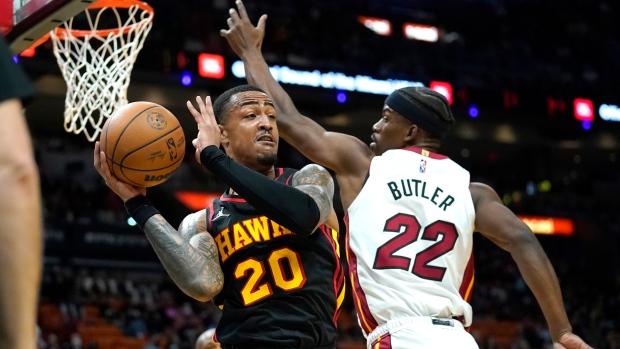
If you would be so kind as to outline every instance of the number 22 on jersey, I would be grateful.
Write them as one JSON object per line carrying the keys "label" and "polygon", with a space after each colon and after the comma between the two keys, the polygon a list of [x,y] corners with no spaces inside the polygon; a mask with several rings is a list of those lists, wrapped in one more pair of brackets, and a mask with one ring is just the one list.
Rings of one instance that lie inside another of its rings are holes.
{"label": "number 22 on jersey", "polygon": [[393,216],[386,221],[384,228],[384,232],[393,232],[398,233],[404,229],[404,231],[388,241],[377,249],[373,269],[400,269],[408,271],[411,265],[412,259],[407,257],[393,255],[398,251],[407,246],[419,240],[437,241],[436,243],[421,251],[415,256],[411,272],[421,278],[436,281],[442,281],[447,268],[428,265],[433,261],[445,254],[453,250],[458,238],[458,233],[456,227],[451,223],[439,220],[432,223],[423,228],[415,216],[407,214],[400,213]]}
{"label": "number 22 on jersey", "polygon": [[[267,260],[269,272],[272,274],[275,286],[285,291],[289,291],[303,287],[306,279],[302,264],[298,253],[288,248],[281,248],[271,252]],[[241,291],[241,295],[245,306],[252,304],[273,294],[272,286],[267,282],[260,284],[261,280],[267,271],[264,263],[253,258],[249,258],[238,264],[234,272],[235,278],[238,279],[250,276]],[[285,265],[284,260],[290,269],[289,273],[284,272]],[[292,276],[287,278],[287,274]]]}

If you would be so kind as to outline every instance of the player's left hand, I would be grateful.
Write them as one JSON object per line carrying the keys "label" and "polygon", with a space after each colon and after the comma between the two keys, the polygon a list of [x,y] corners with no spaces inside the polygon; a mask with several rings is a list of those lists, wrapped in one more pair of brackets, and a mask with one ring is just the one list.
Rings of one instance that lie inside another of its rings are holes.
{"label": "player's left hand", "polygon": [[262,15],[259,19],[256,27],[252,24],[242,1],[241,0],[237,0],[236,3],[238,11],[233,8],[229,9],[230,18],[228,18],[227,22],[229,29],[227,30],[224,29],[220,30],[220,35],[226,39],[233,50],[239,57],[243,59],[244,55],[250,50],[256,49],[260,52],[265,32],[265,26],[267,18],[267,15]]}
{"label": "player's left hand", "polygon": [[216,121],[212,105],[211,99],[208,95],[204,101],[198,95],[196,99],[200,112],[196,110],[191,102],[187,100],[187,106],[191,114],[193,115],[198,127],[198,133],[197,138],[192,141],[192,145],[196,148],[195,157],[200,164],[200,154],[203,149],[211,145],[220,146],[221,129],[220,128]]}
{"label": "player's left hand", "polygon": [[570,332],[568,332],[561,335],[559,339],[559,343],[554,341],[553,346],[554,349],[594,349],[587,344],[578,336]]}
{"label": "player's left hand", "polygon": [[113,191],[125,202],[130,199],[139,195],[146,195],[146,188],[134,186],[121,181],[111,173],[104,152],[100,148],[100,144],[97,140],[95,144],[94,155],[94,167],[104,180],[107,186]]}

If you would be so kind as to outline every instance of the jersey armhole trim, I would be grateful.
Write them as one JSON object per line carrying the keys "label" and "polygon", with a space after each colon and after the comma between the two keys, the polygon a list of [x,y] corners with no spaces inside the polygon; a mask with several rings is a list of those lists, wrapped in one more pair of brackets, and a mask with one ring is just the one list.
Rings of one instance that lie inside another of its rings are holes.
{"label": "jersey armhole trim", "polygon": [[214,212],[213,213],[214,209],[213,202],[211,202],[209,206],[206,209],[207,225],[207,229],[210,233],[212,230],[212,219]]}

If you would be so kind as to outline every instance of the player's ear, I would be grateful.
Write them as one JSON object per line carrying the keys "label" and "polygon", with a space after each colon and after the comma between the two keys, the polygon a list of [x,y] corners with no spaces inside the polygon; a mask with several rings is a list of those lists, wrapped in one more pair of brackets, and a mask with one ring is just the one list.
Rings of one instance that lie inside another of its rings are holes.
{"label": "player's ear", "polygon": [[227,129],[223,126],[222,125],[218,125],[220,130],[220,135],[221,141],[222,143],[225,139],[228,140],[228,133]]}
{"label": "player's ear", "polygon": [[220,144],[226,149],[230,143],[228,137],[228,132],[224,126],[222,125],[218,125],[220,129]]}
{"label": "player's ear", "polygon": [[412,124],[407,127],[404,139],[404,142],[408,144],[412,142],[418,134],[420,130],[418,126],[414,124]]}

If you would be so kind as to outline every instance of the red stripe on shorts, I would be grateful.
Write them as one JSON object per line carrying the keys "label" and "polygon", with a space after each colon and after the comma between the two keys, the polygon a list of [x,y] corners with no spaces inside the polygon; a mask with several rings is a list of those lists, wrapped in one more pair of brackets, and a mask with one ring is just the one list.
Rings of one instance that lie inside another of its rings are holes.
{"label": "red stripe on shorts", "polygon": [[391,343],[391,336],[389,332],[387,332],[375,340],[371,346],[371,349],[390,349],[392,348]]}

